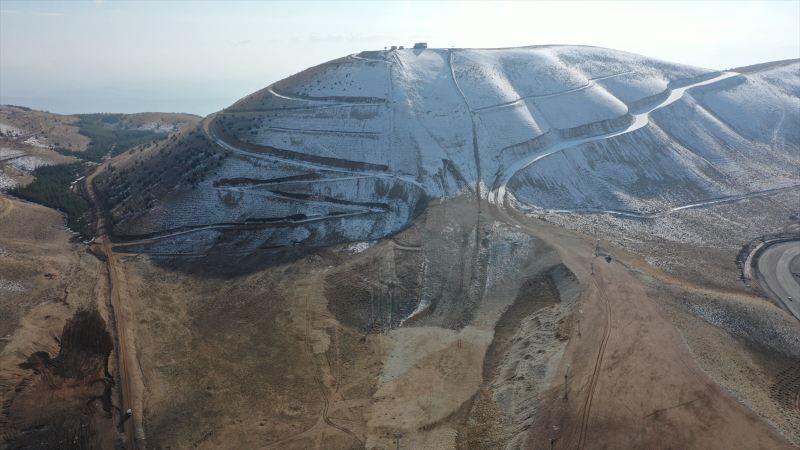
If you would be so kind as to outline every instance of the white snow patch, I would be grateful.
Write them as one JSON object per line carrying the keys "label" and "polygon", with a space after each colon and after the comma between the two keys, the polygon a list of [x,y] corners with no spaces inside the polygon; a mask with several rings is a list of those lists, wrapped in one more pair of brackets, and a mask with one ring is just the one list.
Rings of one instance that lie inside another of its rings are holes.
{"label": "white snow patch", "polygon": [[23,283],[2,279],[0,279],[0,291],[17,292],[23,292],[27,290],[22,284]]}
{"label": "white snow patch", "polygon": [[51,146],[46,144],[46,139],[44,138],[38,138],[35,136],[29,138],[24,141],[23,142],[30,145],[41,148],[49,149]]}
{"label": "white snow patch", "polygon": [[349,254],[354,254],[359,253],[370,248],[375,245],[376,241],[365,241],[351,244],[344,248],[343,251]]}
{"label": "white snow patch", "polygon": [[23,134],[22,130],[12,125],[0,122],[0,134],[8,136],[14,136]]}
{"label": "white snow patch", "polygon": [[0,172],[0,193],[6,192],[11,189],[17,186],[18,184],[15,180],[4,173]]}

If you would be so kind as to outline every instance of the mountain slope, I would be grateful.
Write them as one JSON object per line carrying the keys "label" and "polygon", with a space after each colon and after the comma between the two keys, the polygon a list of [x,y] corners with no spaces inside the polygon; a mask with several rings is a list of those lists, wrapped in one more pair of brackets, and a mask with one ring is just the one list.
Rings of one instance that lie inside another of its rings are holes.
{"label": "mountain slope", "polygon": [[[162,164],[164,156],[192,152],[181,159],[192,161],[180,177],[157,181],[158,191],[146,183],[114,201],[124,207],[113,211],[116,235],[130,241],[145,237],[152,239],[138,251],[180,253],[230,242],[219,249],[250,249],[301,243],[309,244],[378,238],[402,229],[422,211],[429,200],[464,192],[509,191],[527,210],[620,211],[636,214],[652,213],[697,201],[793,186],[799,166],[797,62],[746,76],[712,71],[596,47],[544,46],[496,50],[438,49],[363,52],[313,67],[246,97],[204,121],[200,148],[180,137],[119,166],[136,173]],[[110,196],[111,177],[98,180]],[[213,162],[201,162],[195,154],[215,155]]]}

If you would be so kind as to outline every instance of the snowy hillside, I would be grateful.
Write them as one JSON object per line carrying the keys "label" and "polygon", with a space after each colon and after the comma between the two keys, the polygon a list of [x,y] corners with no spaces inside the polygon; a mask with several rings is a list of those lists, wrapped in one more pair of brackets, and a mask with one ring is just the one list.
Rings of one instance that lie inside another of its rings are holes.
{"label": "snowy hillside", "polygon": [[116,232],[120,235],[167,236],[187,227],[221,229],[260,223],[291,230],[291,240],[264,237],[262,226],[256,246],[377,238],[399,230],[421,211],[428,200],[475,191],[479,180],[494,193],[482,196],[503,201],[507,192],[528,211],[567,210],[581,212],[618,211],[633,214],[649,214],[697,201],[797,185],[800,168],[800,84],[797,63],[744,76],[676,64],[613,50],[579,46],[544,46],[493,50],[455,49],[412,49],[355,54],[313,67],[246,97],[206,120],[203,129],[214,150],[228,155],[204,179],[189,186],[162,186],[154,206],[117,214]]}
{"label": "snowy hillside", "polygon": [[[568,148],[520,171],[508,186],[520,202],[548,209],[558,209],[606,211],[619,210],[636,213],[656,212],[694,201],[745,194],[799,184],[800,99],[796,94],[797,76],[791,77],[791,70],[798,71],[800,63],[793,67],[775,69],[789,73],[777,77],[770,71],[747,76],[739,75],[694,88],[669,106],[652,111],[648,125],[633,132],[608,139],[596,140]],[[764,81],[776,78],[781,84]]]}

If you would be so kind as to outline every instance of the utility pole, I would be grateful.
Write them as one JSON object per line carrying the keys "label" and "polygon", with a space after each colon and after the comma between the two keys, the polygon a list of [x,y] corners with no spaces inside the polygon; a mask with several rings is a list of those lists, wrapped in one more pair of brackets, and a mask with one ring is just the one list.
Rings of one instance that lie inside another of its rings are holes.
{"label": "utility pole", "polygon": [[579,315],[578,326],[579,328],[578,333],[578,337],[581,337],[581,323],[583,310],[579,310]]}
{"label": "utility pole", "polygon": [[400,440],[403,436],[402,433],[396,433],[395,432],[394,437],[396,441],[396,449],[399,450],[400,450]]}
{"label": "utility pole", "polygon": [[571,366],[569,363],[567,366],[567,371],[565,375],[565,391],[564,400],[567,401],[568,399],[568,389],[567,385],[568,379],[568,373]]}

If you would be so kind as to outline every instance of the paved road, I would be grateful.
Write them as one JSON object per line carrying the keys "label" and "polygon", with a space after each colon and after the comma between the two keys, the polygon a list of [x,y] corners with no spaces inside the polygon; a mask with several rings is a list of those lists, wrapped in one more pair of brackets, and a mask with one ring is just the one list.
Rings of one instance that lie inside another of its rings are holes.
{"label": "paved road", "polygon": [[[771,246],[759,257],[757,265],[757,274],[759,282],[773,297],[800,321],[800,280],[793,276],[790,270],[791,261],[795,258],[800,258],[800,241],[792,241]],[[788,301],[788,297],[792,297],[793,301]]]}

